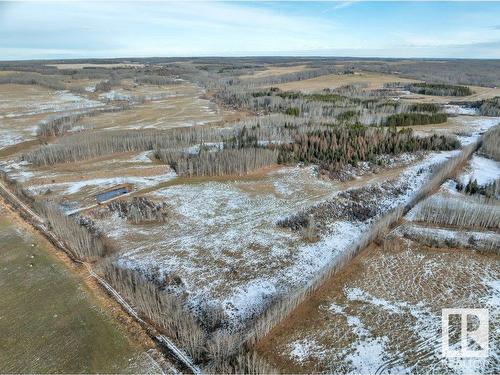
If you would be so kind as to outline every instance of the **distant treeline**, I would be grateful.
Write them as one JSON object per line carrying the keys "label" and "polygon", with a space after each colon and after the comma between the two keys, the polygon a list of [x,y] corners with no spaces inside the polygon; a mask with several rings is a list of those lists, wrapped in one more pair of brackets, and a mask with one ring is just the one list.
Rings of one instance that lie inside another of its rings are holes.
{"label": "distant treeline", "polygon": [[316,119],[322,119],[330,123],[339,124],[352,124],[359,122],[365,125],[385,125],[389,116],[404,113],[413,113],[409,117],[412,125],[430,123],[441,120],[446,114],[440,112],[441,106],[431,103],[409,103],[393,100],[387,96],[387,91],[369,91],[363,90],[356,86],[352,85],[310,94],[293,91],[285,91],[275,88],[253,90],[245,87],[233,86],[223,87],[216,92],[215,97],[220,104],[235,108],[249,110],[257,114],[282,113],[292,116]]}
{"label": "distant treeline", "polygon": [[57,77],[53,76],[44,76],[39,74],[33,73],[17,73],[12,75],[0,76],[0,84],[14,84],[33,85],[37,85],[48,88],[58,90],[64,90],[66,87],[65,83]]}
{"label": "distant treeline", "polygon": [[405,85],[405,89],[411,92],[424,95],[447,96],[468,96],[473,94],[473,91],[469,87],[465,86],[431,83],[414,83]]}
{"label": "distant treeline", "polygon": [[139,76],[135,78],[135,82],[141,84],[158,85],[156,86],[169,85],[173,85],[182,83],[182,81],[181,80],[170,77],[157,75],[142,75],[144,76]]}

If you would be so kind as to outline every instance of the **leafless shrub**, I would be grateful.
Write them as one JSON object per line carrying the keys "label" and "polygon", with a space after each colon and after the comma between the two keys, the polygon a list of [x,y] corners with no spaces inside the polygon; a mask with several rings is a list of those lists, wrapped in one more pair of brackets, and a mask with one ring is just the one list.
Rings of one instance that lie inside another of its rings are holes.
{"label": "leafless shrub", "polygon": [[312,214],[310,214],[308,220],[307,226],[302,229],[302,234],[305,239],[310,242],[314,242],[318,240],[319,238],[318,233],[318,229],[315,222],[314,217]]}
{"label": "leafless shrub", "polygon": [[158,204],[155,203],[145,197],[135,197],[129,201],[121,199],[116,200],[108,204],[108,209],[113,212],[117,212],[120,217],[125,218],[129,221],[135,224],[158,222],[158,223],[165,222],[169,215],[169,208],[166,203]]}

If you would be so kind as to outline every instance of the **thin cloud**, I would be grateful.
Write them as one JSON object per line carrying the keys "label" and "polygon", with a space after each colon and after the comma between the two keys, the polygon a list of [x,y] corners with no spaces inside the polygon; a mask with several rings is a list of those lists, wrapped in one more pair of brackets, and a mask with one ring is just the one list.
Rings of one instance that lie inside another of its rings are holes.
{"label": "thin cloud", "polygon": [[332,11],[333,10],[337,10],[349,7],[359,2],[361,0],[353,0],[349,1],[342,1],[336,2],[336,4],[335,5],[324,10],[322,13],[327,13]]}

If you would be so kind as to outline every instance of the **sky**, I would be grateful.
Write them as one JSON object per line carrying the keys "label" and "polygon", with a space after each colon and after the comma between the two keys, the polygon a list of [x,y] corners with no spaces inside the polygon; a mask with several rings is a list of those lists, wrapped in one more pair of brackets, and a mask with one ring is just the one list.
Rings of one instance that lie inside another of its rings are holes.
{"label": "sky", "polygon": [[239,2],[185,1],[125,2],[111,1],[65,2],[61,1],[43,2],[0,2],[0,60],[80,58],[175,56],[253,56],[257,55],[318,56],[469,58],[500,58],[500,2],[365,2],[361,1],[287,2]]}

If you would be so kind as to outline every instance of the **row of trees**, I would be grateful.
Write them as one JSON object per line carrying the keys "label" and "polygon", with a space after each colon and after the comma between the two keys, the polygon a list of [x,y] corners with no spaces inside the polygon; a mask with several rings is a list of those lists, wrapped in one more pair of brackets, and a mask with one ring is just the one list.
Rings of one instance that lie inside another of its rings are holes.
{"label": "row of trees", "polygon": [[480,147],[480,152],[493,160],[500,161],[500,124],[492,128],[487,131],[482,138],[483,139],[481,149]]}
{"label": "row of trees", "polygon": [[263,148],[249,147],[237,149],[224,149],[216,152],[202,151],[197,155],[183,153],[173,152],[166,150],[157,150],[156,155],[161,161],[170,165],[175,170],[178,175],[190,177],[197,176],[203,176],[244,175],[256,169],[272,165],[277,163],[278,155],[278,151]]}
{"label": "row of trees", "polygon": [[447,114],[443,113],[433,113],[429,114],[425,113],[410,112],[408,113],[399,113],[388,116],[385,122],[385,126],[404,126],[423,125],[432,124],[443,123],[447,121]]}
{"label": "row of trees", "polygon": [[470,249],[482,252],[492,252],[498,254],[500,247],[500,235],[491,235],[491,233],[481,231],[458,229],[438,229],[433,227],[423,226],[412,224],[404,224],[400,229],[403,237],[419,243],[419,244],[430,247],[441,248]]}
{"label": "row of trees", "polygon": [[51,230],[60,238],[64,240],[77,259],[86,260],[95,260],[109,255],[113,250],[111,246],[107,244],[104,235],[97,230],[91,221],[76,217],[67,216],[55,203],[46,202],[42,202],[37,205],[37,210],[46,218]]}
{"label": "row of trees", "polygon": [[485,229],[493,229],[498,230],[500,227],[500,207],[495,204],[487,204],[484,202],[471,202],[461,199],[438,197],[432,197],[421,203],[415,213],[415,220],[430,223],[444,225],[449,225],[461,227],[477,227]]}
{"label": "row of trees", "polygon": [[163,290],[156,279],[148,278],[138,270],[129,269],[117,266],[116,261],[111,258],[99,263],[99,273],[130,302],[150,322],[162,332],[173,338],[196,362],[204,365],[204,371],[211,373],[258,374],[276,373],[267,363],[258,357],[245,344],[243,332],[231,332],[223,328],[211,330],[202,322],[195,318],[183,304],[182,296],[169,293]]}
{"label": "row of trees", "polygon": [[[88,110],[89,111],[61,115],[52,117],[42,121],[38,124],[36,132],[39,137],[61,136],[70,131],[84,118],[96,116],[103,113],[118,112],[128,108],[127,104],[108,108],[100,108]],[[81,123],[80,126],[84,126]]]}
{"label": "row of trees", "polygon": [[164,149],[175,151],[195,145],[202,145],[209,142],[224,143],[230,148],[246,146],[246,142],[259,143],[265,144],[287,142],[291,141],[293,134],[300,133],[317,127],[311,124],[310,119],[297,118],[280,114],[269,116],[264,116],[260,118],[250,118],[234,124],[229,128],[192,127],[163,130],[147,130],[111,131],[94,132],[89,134],[74,134],[61,138],[58,143],[44,146],[24,154],[23,159],[37,165],[50,165],[78,161],[115,153]]}
{"label": "row of trees", "polygon": [[33,85],[37,85],[48,88],[58,90],[64,90],[66,87],[65,83],[59,78],[56,76],[47,76],[41,75],[34,73],[27,73],[18,73],[10,75],[0,76],[0,84],[14,84]]}
{"label": "row of trees", "polygon": [[429,83],[413,83],[404,86],[406,90],[415,93],[425,95],[448,96],[468,96],[473,94],[473,91],[469,87],[465,86],[445,84]]}

